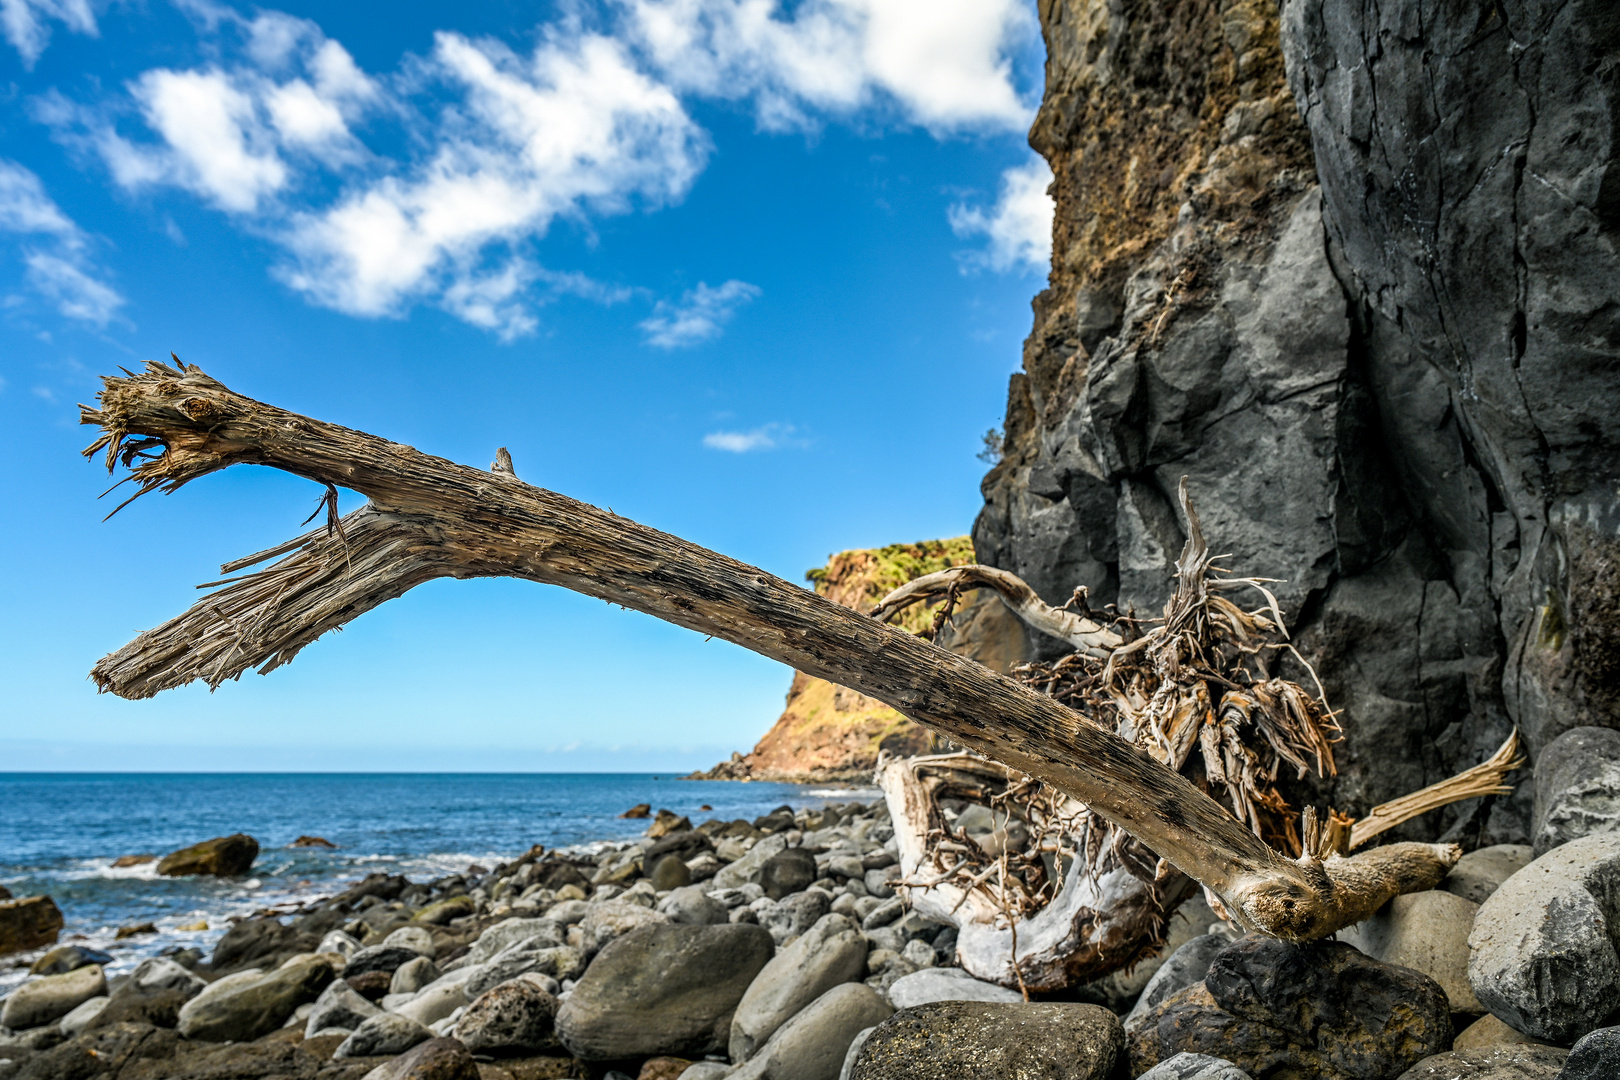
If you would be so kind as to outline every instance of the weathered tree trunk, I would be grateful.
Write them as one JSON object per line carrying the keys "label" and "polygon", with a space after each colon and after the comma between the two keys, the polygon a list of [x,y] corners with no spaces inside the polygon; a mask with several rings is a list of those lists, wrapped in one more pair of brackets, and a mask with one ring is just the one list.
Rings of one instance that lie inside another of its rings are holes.
{"label": "weathered tree trunk", "polygon": [[[1254,929],[1290,940],[1312,940],[1365,917],[1396,894],[1435,885],[1460,854],[1453,845],[1397,844],[1350,858],[1283,857],[1185,778],[1059,703],[990,670],[759,570],[597,508],[521,482],[512,472],[480,472],[380,438],[300,416],[238,395],[193,367],[152,364],[141,375],[107,378],[97,408],[82,407],[81,421],[104,429],[86,456],[103,450],[110,470],[121,460],[144,492],[175,490],[194,479],[237,463],[267,464],[329,486],[328,528],[227,569],[293,551],[280,562],[223,588],[99,662],[92,673],[100,689],[138,699],[199,678],[214,686],[252,666],[279,667],[322,633],[433,577],[512,576],[570,588],[734,643],[876,698],[961,744],[1053,785],[1139,840],[1220,897],[1234,918]],[[338,522],[334,484],[362,492],[371,504]]]}

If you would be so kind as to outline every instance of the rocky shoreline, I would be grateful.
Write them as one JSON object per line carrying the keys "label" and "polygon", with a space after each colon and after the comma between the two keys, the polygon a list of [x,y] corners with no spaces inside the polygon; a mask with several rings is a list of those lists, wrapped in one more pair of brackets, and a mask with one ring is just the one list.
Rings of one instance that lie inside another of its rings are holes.
{"label": "rocky shoreline", "polygon": [[[183,949],[109,980],[103,955],[70,943],[39,956],[30,979],[0,1002],[0,1079],[206,1080],[540,1080],[561,1077],[649,1080],[891,1080],[902,1077],[1049,1077],[1070,1080],[1288,1080],[1292,1078],[1574,1080],[1620,1075],[1620,1028],[1604,1026],[1620,1006],[1620,964],[1605,919],[1620,888],[1620,835],[1553,836],[1539,859],[1530,847],[1501,846],[1470,852],[1438,890],[1404,897],[1339,939],[1301,946],[1241,934],[1194,899],[1175,915],[1164,954],[1131,971],[1039,1000],[972,978],[956,966],[956,930],[912,912],[894,887],[900,876],[889,812],[883,801],[796,812],[785,806],[754,820],[692,822],[661,810],[640,841],[598,845],[598,855],[532,849],[513,862],[421,883],[379,873],[293,914],[239,920],[210,955]],[[239,873],[245,836],[211,842]],[[9,914],[50,900],[30,898],[0,902],[0,934]],[[176,864],[207,873],[210,863],[194,849]]]}

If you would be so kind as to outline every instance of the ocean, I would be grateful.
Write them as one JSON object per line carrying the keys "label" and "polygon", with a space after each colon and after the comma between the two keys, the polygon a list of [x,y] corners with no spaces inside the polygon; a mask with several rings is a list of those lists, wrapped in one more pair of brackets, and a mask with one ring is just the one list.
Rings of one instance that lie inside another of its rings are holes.
{"label": "ocean", "polygon": [[[649,823],[617,816],[640,802],[702,819],[755,818],[784,803],[799,808],[880,797],[876,790],[759,783],[688,781],[648,774],[0,774],[0,882],[16,896],[51,895],[66,918],[59,942],[89,945],[115,956],[108,973],[117,974],[172,946],[211,949],[229,927],[229,918],[269,908],[287,909],[336,891],[371,872],[402,873],[417,882],[511,859],[538,843],[551,849],[634,839]],[[118,856],[167,853],[204,839],[239,832],[252,835],[262,848],[249,877],[233,880],[158,877],[153,863],[114,869]],[[0,995],[24,980],[30,953],[0,959]],[[286,847],[300,835],[321,836],[336,849]],[[117,929],[149,922],[158,930],[116,941]]]}

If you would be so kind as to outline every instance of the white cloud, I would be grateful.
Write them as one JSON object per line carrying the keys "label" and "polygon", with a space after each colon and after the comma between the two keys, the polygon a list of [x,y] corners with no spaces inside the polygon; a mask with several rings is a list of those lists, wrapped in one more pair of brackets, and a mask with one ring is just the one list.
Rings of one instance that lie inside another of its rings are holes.
{"label": "white cloud", "polygon": [[746,453],[761,450],[774,449],[785,446],[803,446],[805,441],[795,437],[795,427],[787,424],[771,423],[746,431],[716,431],[703,436],[702,442],[707,448],[736,453]]}
{"label": "white cloud", "polygon": [[638,325],[646,332],[648,343],[657,347],[670,349],[694,345],[717,337],[738,308],[758,297],[762,292],[757,286],[736,280],[729,280],[718,287],[710,287],[701,281],[695,289],[684,292],[679,301],[660,301],[656,304],[653,315]]}
{"label": "white cloud", "polygon": [[703,95],[737,99],[753,97],[761,124],[769,129],[803,126],[812,110],[848,113],[885,98],[897,105],[906,118],[937,132],[969,127],[1016,128],[1027,126],[1033,111],[1013,86],[1007,50],[1033,23],[1032,14],[1019,0],[805,0],[789,14],[774,0],[618,0],[626,16],[626,32],[673,85]]}
{"label": "white cloud", "polygon": [[31,69],[48,44],[51,32],[48,21],[59,21],[75,32],[92,36],[99,32],[89,0],[0,0],[0,31],[19,54],[25,66]]}
{"label": "white cloud", "polygon": [[986,249],[966,254],[963,259],[964,266],[986,266],[998,272],[1026,268],[1044,271],[1050,265],[1053,204],[1046,191],[1053,177],[1044,159],[1035,156],[1027,164],[1004,171],[997,201],[990,210],[958,204],[949,209],[949,222],[959,237],[984,236],[988,242]]}
{"label": "white cloud", "polygon": [[126,300],[114,289],[96,277],[84,233],[50,198],[36,174],[14,162],[0,160],[0,231],[46,238],[50,249],[25,248],[23,254],[29,284],[68,317],[102,327],[112,320]]}

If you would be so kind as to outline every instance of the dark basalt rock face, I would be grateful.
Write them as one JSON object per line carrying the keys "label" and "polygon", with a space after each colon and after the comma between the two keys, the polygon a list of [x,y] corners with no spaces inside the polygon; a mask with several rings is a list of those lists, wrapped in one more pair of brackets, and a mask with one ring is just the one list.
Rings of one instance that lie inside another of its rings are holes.
{"label": "dark basalt rock face", "polygon": [[[1158,614],[1185,534],[1174,493],[1185,475],[1211,543],[1234,569],[1275,578],[1300,650],[1317,668],[1346,729],[1338,777],[1300,795],[1356,813],[1478,763],[1519,723],[1533,753],[1572,725],[1620,727],[1620,273],[1620,168],[1614,164],[1620,83],[1600,62],[1620,47],[1620,12],[1597,1],[1442,11],[1353,0],[1238,1],[1043,0],[1039,8],[1049,53],[1046,94],[1030,140],[1054,167],[1054,270],[1009,394],[1003,460],[988,474],[974,540],[979,560],[1017,572],[1051,603],[1086,584],[1092,602]],[[1514,798],[1451,807],[1404,830],[1486,843],[1528,842],[1531,789],[1523,784]],[[1310,680],[1286,659],[1280,673]]]}

